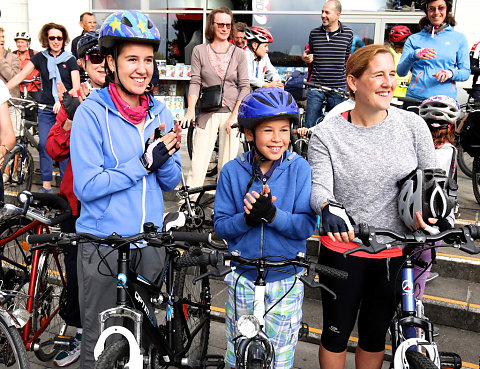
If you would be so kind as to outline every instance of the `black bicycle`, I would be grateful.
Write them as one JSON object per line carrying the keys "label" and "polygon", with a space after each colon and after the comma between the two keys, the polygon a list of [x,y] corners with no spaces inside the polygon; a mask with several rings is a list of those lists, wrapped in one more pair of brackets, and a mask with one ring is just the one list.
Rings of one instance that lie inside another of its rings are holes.
{"label": "black bicycle", "polygon": [[[100,336],[95,348],[96,368],[165,368],[170,366],[190,368],[205,368],[209,367],[224,368],[223,358],[218,356],[208,356],[207,352],[210,329],[210,311],[211,295],[208,277],[197,284],[192,283],[193,277],[206,273],[206,267],[179,268],[178,260],[182,252],[194,256],[202,252],[198,248],[186,246],[177,242],[205,243],[209,241],[210,235],[196,232],[157,232],[157,227],[147,222],[144,226],[144,232],[130,237],[122,237],[116,234],[103,238],[84,233],[72,234],[57,233],[48,235],[29,236],[27,241],[33,244],[40,243],[44,247],[85,242],[112,246],[112,252],[118,252],[118,273],[112,273],[112,282],[117,285],[117,306],[100,313]],[[164,248],[166,252],[163,269],[157,280],[151,281],[129,268],[130,245],[139,243],[146,246]],[[104,342],[112,335],[122,336],[120,340],[107,347]],[[124,325],[109,325],[112,318],[123,318]],[[155,308],[164,313],[161,318],[155,315]]]}

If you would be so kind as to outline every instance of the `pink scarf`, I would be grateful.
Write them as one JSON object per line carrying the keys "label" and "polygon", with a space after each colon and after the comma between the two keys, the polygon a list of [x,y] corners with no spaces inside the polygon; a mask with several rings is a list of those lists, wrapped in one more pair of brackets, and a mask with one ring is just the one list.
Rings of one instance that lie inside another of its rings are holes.
{"label": "pink scarf", "polygon": [[113,83],[109,83],[108,90],[109,94],[113,101],[115,106],[122,116],[131,123],[136,125],[141,123],[144,121],[147,114],[148,104],[148,98],[146,94],[140,96],[140,105],[136,107],[130,107],[127,102],[124,101],[120,95],[115,84]]}

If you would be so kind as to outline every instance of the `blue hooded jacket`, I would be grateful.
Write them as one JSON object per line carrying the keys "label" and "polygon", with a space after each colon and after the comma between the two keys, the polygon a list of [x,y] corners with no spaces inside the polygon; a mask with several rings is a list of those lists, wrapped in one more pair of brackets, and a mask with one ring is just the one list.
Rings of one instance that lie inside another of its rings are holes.
{"label": "blue hooded jacket", "polygon": [[[406,95],[407,98],[413,98],[422,101],[432,96],[441,95],[447,95],[457,100],[457,94],[456,81],[464,81],[468,79],[470,75],[470,64],[468,43],[464,35],[454,30],[452,26],[448,26],[437,34],[431,34],[424,29],[408,38],[405,44],[400,61],[397,67],[397,74],[400,76],[406,76],[411,69],[412,71],[412,77]],[[435,59],[425,60],[416,58],[416,50],[425,48],[434,48],[437,54]],[[440,70],[451,70],[453,74],[452,78],[442,83],[432,76]]]}
{"label": "blue hooded jacket", "polygon": [[[311,168],[305,159],[287,151],[286,159],[275,169],[268,182],[272,195],[278,197],[274,203],[277,209],[273,222],[254,227],[247,225],[244,216],[244,195],[252,174],[252,166],[247,160],[247,153],[225,164],[220,174],[216,192],[214,208],[214,227],[217,234],[228,242],[229,251],[239,250],[241,256],[248,258],[254,258],[262,256],[280,255],[289,258],[295,258],[298,252],[306,252],[306,240],[314,233],[316,225],[316,216],[310,206],[311,182]],[[291,274],[270,270],[265,281],[270,282],[289,278]],[[261,192],[263,185],[256,177],[249,191]],[[247,271],[244,276],[251,280],[255,280],[257,273],[256,269]],[[295,272],[293,267],[283,269],[291,273]],[[245,270],[245,266],[237,269],[239,273]]]}
{"label": "blue hooded jacket", "polygon": [[108,87],[101,90],[92,91],[88,98],[79,106],[74,116],[70,144],[70,153],[74,182],[74,191],[81,204],[80,216],[76,224],[76,232],[85,232],[104,237],[115,232],[123,236],[129,236],[143,231],[143,223],[151,222],[160,227],[163,221],[163,191],[172,191],[181,179],[181,163],[178,151],[156,172],[148,174],[140,161],[145,143],[161,123],[165,123],[165,133],[173,127],[172,115],[163,103],[155,100],[146,118],[143,133],[133,124],[124,119],[117,110],[108,92]]}

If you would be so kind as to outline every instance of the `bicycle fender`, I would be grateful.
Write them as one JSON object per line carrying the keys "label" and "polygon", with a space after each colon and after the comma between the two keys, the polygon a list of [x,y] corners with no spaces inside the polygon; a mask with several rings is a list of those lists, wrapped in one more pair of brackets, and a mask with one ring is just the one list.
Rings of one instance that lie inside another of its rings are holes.
{"label": "bicycle fender", "polygon": [[125,365],[125,369],[131,368],[129,369],[143,368],[143,356],[140,351],[140,348],[134,336],[131,331],[124,327],[120,326],[112,326],[103,331],[98,340],[95,346],[94,357],[96,362],[103,351],[105,347],[105,342],[109,336],[115,334],[119,334],[123,336],[127,339],[129,346],[129,361]]}
{"label": "bicycle fender", "polygon": [[406,359],[406,351],[412,346],[421,346],[426,351],[427,355],[438,368],[440,368],[440,358],[437,347],[435,343],[431,343],[425,340],[418,338],[411,338],[402,342],[398,347],[395,353],[394,360],[394,369],[411,369]]}
{"label": "bicycle fender", "polygon": [[4,320],[4,321],[8,327],[13,327],[17,329],[21,329],[26,324],[20,324],[18,320],[15,318],[16,317],[6,310],[2,308],[1,310],[0,308],[0,319]]}

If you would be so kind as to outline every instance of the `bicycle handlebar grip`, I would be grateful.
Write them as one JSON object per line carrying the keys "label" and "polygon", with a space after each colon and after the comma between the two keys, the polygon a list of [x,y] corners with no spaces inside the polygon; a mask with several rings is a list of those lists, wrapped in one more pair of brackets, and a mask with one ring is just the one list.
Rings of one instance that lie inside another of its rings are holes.
{"label": "bicycle handlebar grip", "polygon": [[51,219],[50,225],[55,225],[60,223],[68,219],[72,216],[72,211],[70,206],[68,202],[63,198],[59,196],[54,194],[34,192],[33,194],[33,199],[38,201],[42,204],[53,209],[63,210],[63,213]]}
{"label": "bicycle handlebar grip", "polygon": [[175,262],[175,266],[178,268],[184,268],[192,266],[207,265],[211,264],[210,263],[210,254],[202,254],[204,255],[196,256],[186,256],[178,258]]}
{"label": "bicycle handlebar grip", "polygon": [[54,233],[44,234],[38,234],[28,235],[26,239],[27,243],[31,244],[29,245],[36,244],[43,244],[53,242],[58,240],[60,236],[60,232],[52,232]]}
{"label": "bicycle handlebar grip", "polygon": [[211,241],[211,234],[209,233],[187,232],[172,232],[172,236],[175,242],[176,241],[183,241],[195,243],[210,243]]}
{"label": "bicycle handlebar grip", "polygon": [[346,280],[348,277],[348,272],[347,272],[334,268],[319,264],[315,265],[315,270],[319,275],[323,275],[329,277]]}

